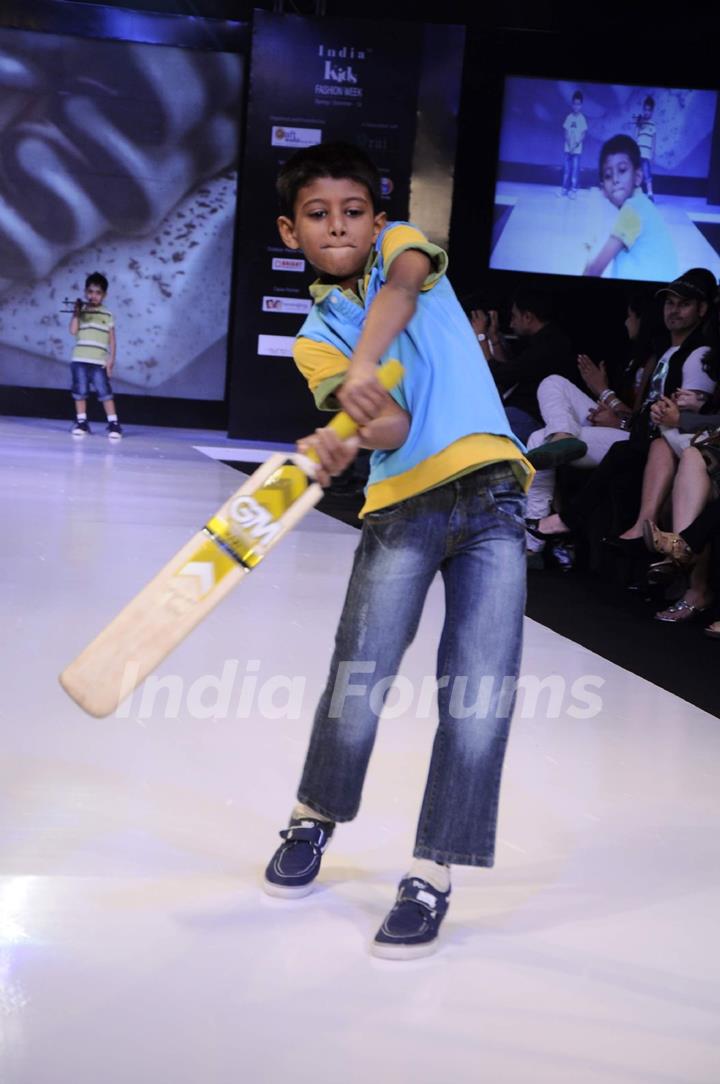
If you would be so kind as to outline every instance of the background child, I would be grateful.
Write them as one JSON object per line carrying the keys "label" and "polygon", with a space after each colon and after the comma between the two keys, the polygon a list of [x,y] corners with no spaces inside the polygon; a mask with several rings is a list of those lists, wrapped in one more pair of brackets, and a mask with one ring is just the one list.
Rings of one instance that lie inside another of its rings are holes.
{"label": "background child", "polygon": [[644,99],[642,113],[637,115],[633,118],[636,130],[635,138],[639,148],[643,178],[642,186],[649,199],[654,202],[652,171],[652,163],[655,151],[656,125],[653,119],[653,115],[655,104],[653,97],[649,95]]}
{"label": "background child", "polygon": [[579,183],[580,163],[584,138],[588,128],[587,122],[582,112],[583,96],[579,90],[572,95],[571,110],[563,122],[563,128],[565,140],[564,147],[564,159],[561,195],[575,199]]}
{"label": "background child", "polygon": [[[296,340],[294,356],[320,407],[334,409],[338,402],[360,425],[359,440],[373,451],[361,537],[337,633],[327,686],[318,706],[295,808],[265,875],[265,888],[272,896],[302,896],[310,892],[336,823],[355,818],[385,694],[416,631],[428,589],[438,571],[443,575],[447,614],[438,651],[438,726],[410,869],[400,883],[396,902],[374,938],[372,953],[394,959],[431,953],[450,898],[450,864],[493,865],[499,787],[520,656],[525,589],[524,490],[532,473],[512,433],[474,332],[445,276],[447,255],[408,223],[387,223],[380,207],[380,174],[363,152],[347,144],[325,143],[296,152],[284,166],[277,181],[283,210],[277,224],[285,246],[302,251],[320,276],[310,289],[315,303]],[[318,451],[321,485],[345,468],[357,452],[358,438],[343,443],[327,430],[321,430],[298,445]],[[378,361],[398,357],[406,372],[401,385],[388,396],[375,377]]]}
{"label": "background child", "polygon": [[678,265],[676,251],[667,226],[659,212],[641,190],[642,176],[641,160],[638,145],[630,136],[619,134],[607,141],[601,149],[599,161],[600,184],[604,195],[619,212],[601,250],[586,264],[584,275],[601,275],[612,260],[614,278],[655,281],[672,280],[678,275]]}
{"label": "background child", "polygon": [[91,432],[87,420],[87,400],[90,390],[94,390],[98,399],[103,405],[107,418],[107,436],[115,441],[122,437],[122,430],[119,424],[109,378],[114,366],[116,349],[116,340],[112,313],[102,305],[108,288],[108,281],[104,275],[95,272],[87,276],[85,287],[86,304],[77,299],[69,327],[70,333],[77,338],[71,359],[72,393],[76,411],[76,422],[72,430],[74,436],[83,437]]}

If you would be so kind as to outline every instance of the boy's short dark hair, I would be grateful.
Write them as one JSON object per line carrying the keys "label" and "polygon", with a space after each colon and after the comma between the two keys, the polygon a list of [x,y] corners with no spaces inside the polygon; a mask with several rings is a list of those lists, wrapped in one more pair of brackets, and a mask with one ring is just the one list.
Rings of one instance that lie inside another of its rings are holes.
{"label": "boy's short dark hair", "polygon": [[98,286],[102,289],[103,293],[107,293],[108,287],[108,280],[103,274],[96,271],[88,275],[85,282],[85,290],[92,286]]}
{"label": "boy's short dark hair", "polygon": [[580,102],[584,102],[584,97],[582,92],[578,90],[572,95],[572,101],[579,100]]}
{"label": "boy's short dark hair", "polygon": [[378,169],[364,151],[354,145],[339,141],[318,144],[298,150],[286,161],[280,170],[276,184],[281,214],[292,219],[294,215],[295,202],[300,189],[320,178],[349,179],[365,186],[371,198],[375,214],[379,212],[381,196],[381,178]]}
{"label": "boy's short dark hair", "polygon": [[553,317],[552,302],[549,295],[542,291],[531,287],[522,287],[513,294],[513,302],[520,313],[530,312],[542,322],[547,322]]}
{"label": "boy's short dark hair", "polygon": [[612,154],[626,154],[630,159],[634,169],[641,169],[641,158],[638,145],[632,137],[624,134],[617,134],[605,142],[601,149],[599,157],[599,174],[601,179],[602,177],[605,160]]}
{"label": "boy's short dark hair", "polygon": [[645,97],[643,103],[643,107],[649,107],[654,110],[655,104],[655,99],[649,95]]}

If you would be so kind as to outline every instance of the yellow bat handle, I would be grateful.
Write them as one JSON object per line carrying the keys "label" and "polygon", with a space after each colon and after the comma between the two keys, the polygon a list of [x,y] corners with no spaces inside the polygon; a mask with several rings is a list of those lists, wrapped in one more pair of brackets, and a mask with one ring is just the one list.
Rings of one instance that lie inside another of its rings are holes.
{"label": "yellow bat handle", "polygon": [[[404,373],[404,368],[400,362],[394,359],[387,362],[378,369],[377,376],[380,383],[385,389],[389,390],[398,384]],[[353,435],[358,429],[357,423],[345,412],[340,412],[332,420],[327,427],[335,432],[340,439],[344,440]],[[312,449],[307,453],[307,457],[318,463],[317,455]]]}

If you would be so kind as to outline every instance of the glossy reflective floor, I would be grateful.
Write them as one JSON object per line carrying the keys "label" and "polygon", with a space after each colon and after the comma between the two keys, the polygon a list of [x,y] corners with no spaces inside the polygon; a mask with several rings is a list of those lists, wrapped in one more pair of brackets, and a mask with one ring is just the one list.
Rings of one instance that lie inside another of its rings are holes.
{"label": "glossy reflective floor", "polygon": [[[104,722],[85,716],[60,690],[56,674],[239,484],[239,475],[194,447],[230,447],[216,434],[131,429],[116,447],[100,431],[78,444],[59,422],[0,419],[3,635],[0,897],[0,1079],[3,1084],[191,1084],[453,1082],[588,1084],[718,1084],[718,1027],[719,721],[532,622],[526,622],[525,677],[505,771],[497,865],[492,871],[455,868],[453,900],[437,956],[408,964],[373,960],[366,950],[408,861],[433,729],[432,712],[413,704],[382,724],[359,819],[337,831],[316,894],[294,903],[269,899],[258,884],[293,799],[316,695],[323,679],[357,533],[313,512],[163,665],[160,677]],[[415,690],[430,673],[443,600],[435,589],[402,672]]]}

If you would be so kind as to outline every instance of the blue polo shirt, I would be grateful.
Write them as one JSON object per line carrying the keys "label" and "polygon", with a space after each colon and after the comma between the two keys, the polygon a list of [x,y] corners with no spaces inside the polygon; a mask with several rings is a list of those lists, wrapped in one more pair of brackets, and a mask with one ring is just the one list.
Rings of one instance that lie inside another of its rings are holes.
{"label": "blue polo shirt", "polygon": [[443,250],[429,242],[419,230],[407,223],[391,223],[379,234],[356,292],[316,283],[310,288],[315,303],[295,340],[294,357],[321,409],[338,409],[334,393],[343,380],[353,352],[359,340],[370,304],[385,283],[392,260],[411,247],[427,253],[433,267],[419,294],[416,312],[406,327],[389,346],[380,362],[396,357],[406,370],[402,382],[390,394],[410,416],[409,436],[397,450],[372,452],[366,499],[361,515],[403,500],[491,463],[509,461],[524,488],[528,488],[534,472],[524,456],[524,447],[513,434],[491,374],[470,324],[445,275],[448,260]]}

